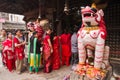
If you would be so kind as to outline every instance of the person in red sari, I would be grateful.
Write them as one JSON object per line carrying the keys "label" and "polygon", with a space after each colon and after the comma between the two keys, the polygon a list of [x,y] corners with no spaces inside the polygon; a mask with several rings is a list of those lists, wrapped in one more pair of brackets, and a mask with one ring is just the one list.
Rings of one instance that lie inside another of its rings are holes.
{"label": "person in red sari", "polygon": [[14,50],[12,37],[12,33],[8,33],[8,37],[3,43],[4,48],[3,49],[4,54],[5,52],[6,58],[6,65],[9,71],[12,72],[13,70],[14,68],[15,70],[15,60],[14,56],[15,58]]}
{"label": "person in red sari", "polygon": [[60,67],[60,49],[59,40],[59,36],[56,35],[56,33],[54,33],[53,43],[51,44],[53,44],[53,48],[52,61],[52,69],[55,70],[59,69]]}
{"label": "person in red sari", "polygon": [[51,55],[53,52],[52,43],[51,45],[50,35],[52,31],[50,28],[47,28],[46,30],[46,34],[43,41],[43,58],[44,68],[44,72],[47,73],[51,72],[52,68],[51,70]]}
{"label": "person in red sari", "polygon": [[20,74],[22,70],[24,57],[25,57],[24,51],[24,47],[26,43],[26,42],[21,39],[22,34],[21,31],[22,30],[16,30],[16,36],[14,38],[15,51],[16,59],[16,70],[18,74]]}
{"label": "person in red sari", "polygon": [[63,34],[60,36],[60,40],[62,47],[62,65],[66,64],[68,67],[70,65],[70,61],[71,53],[71,34],[66,31],[66,29],[65,29]]}

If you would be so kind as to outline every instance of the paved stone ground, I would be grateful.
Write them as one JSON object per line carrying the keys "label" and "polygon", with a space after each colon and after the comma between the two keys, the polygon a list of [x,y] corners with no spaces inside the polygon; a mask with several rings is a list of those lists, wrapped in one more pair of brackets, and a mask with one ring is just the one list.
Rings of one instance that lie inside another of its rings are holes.
{"label": "paved stone ground", "polygon": [[[55,70],[50,73],[43,73],[42,69],[40,72],[40,74],[30,74],[28,73],[30,72],[26,71],[21,74],[20,75],[15,72],[15,71],[11,73],[12,72],[10,72],[2,66],[1,57],[0,55],[0,80],[64,80],[64,77],[68,75],[70,75],[70,80],[79,80],[79,76],[76,74],[71,70],[71,66],[67,67],[68,66],[62,66],[59,70]],[[117,80],[113,78],[112,78],[111,80]],[[117,67],[112,67],[114,68],[117,69],[116,68]],[[118,67],[117,68],[120,68],[120,66]],[[118,69],[117,70],[120,70]]]}
{"label": "paved stone ground", "polygon": [[40,74],[30,74],[28,73],[30,72],[26,71],[21,74],[17,74],[15,71],[11,73],[12,72],[10,72],[2,66],[1,57],[0,55],[0,80],[63,80],[66,75],[70,75],[70,80],[78,80],[78,75],[77,75],[73,72],[71,71],[71,67],[63,66],[58,70],[55,70],[50,73],[43,73],[43,71],[40,71]]}
{"label": "paved stone ground", "polygon": [[[70,72],[69,67],[63,66],[65,67],[61,67],[61,69],[53,71],[50,73],[43,73],[42,70],[40,74],[30,74],[27,72],[25,72],[19,75],[15,72],[10,73],[12,72],[10,72],[6,69],[2,67],[0,67],[0,80],[63,80],[65,75],[68,75]],[[75,76],[72,75],[71,80],[78,80],[78,77],[74,74]],[[71,74],[73,74],[72,72]],[[75,79],[76,77],[77,79]]]}

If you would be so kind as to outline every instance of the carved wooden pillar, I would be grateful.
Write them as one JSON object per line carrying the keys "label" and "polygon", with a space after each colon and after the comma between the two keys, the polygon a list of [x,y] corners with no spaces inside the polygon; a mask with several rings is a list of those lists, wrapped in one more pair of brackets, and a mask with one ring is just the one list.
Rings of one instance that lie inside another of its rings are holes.
{"label": "carved wooden pillar", "polygon": [[46,13],[46,9],[45,4],[46,4],[46,0],[39,0],[39,14],[38,18],[45,18]]}

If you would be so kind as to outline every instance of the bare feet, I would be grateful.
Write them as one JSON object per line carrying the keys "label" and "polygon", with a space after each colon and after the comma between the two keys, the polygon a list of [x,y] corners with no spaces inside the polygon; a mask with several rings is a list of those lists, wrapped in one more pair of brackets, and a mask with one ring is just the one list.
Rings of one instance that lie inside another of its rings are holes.
{"label": "bare feet", "polygon": [[18,70],[17,74],[21,74],[20,70],[19,72]]}
{"label": "bare feet", "polygon": [[35,74],[40,74],[40,72],[35,72]]}
{"label": "bare feet", "polygon": [[35,72],[30,72],[28,73],[33,74]]}

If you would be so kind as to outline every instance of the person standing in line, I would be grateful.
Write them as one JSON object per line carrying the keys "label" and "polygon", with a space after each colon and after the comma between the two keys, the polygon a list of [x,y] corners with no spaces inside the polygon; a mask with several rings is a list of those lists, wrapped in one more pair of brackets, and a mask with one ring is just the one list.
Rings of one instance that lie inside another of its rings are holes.
{"label": "person standing in line", "polygon": [[59,40],[59,36],[57,36],[56,32],[54,32],[54,36],[52,44],[53,44],[53,48],[52,61],[52,69],[55,70],[59,69],[60,67],[60,49]]}
{"label": "person standing in line", "polygon": [[78,45],[77,41],[78,43],[77,39],[77,35],[78,27],[76,26],[75,25],[73,31],[74,31],[71,37],[71,52],[72,54],[71,59],[71,63],[73,66],[77,64],[78,64],[79,59],[78,58]]}
{"label": "person standing in line", "polygon": [[27,44],[25,46],[25,51],[24,49],[25,55],[24,62],[24,66],[28,71],[29,66],[27,65],[29,65],[28,62],[28,57],[29,53],[28,48],[28,43],[30,43],[30,39],[32,35],[33,37],[33,32],[35,31],[34,27],[35,27],[33,23],[34,22],[28,22],[27,25],[28,30],[28,34],[26,36],[25,41],[27,41]]}
{"label": "person standing in line", "polygon": [[16,59],[16,63],[15,61],[16,65],[16,70],[18,74],[20,74],[22,70],[24,58],[25,56],[24,51],[24,47],[26,43],[25,41],[21,40],[22,33],[21,30],[16,30],[16,34],[14,38],[15,51]]}
{"label": "person standing in line", "polygon": [[62,47],[62,65],[66,64],[68,67],[70,65],[70,61],[71,53],[71,34],[66,31],[68,30],[64,29],[64,33],[60,36],[60,40]]}
{"label": "person standing in line", "polygon": [[6,66],[6,57],[4,53],[2,52],[3,48],[2,42],[3,42],[7,39],[7,35],[6,30],[2,29],[4,30],[1,30],[0,41],[0,49],[2,60],[3,66],[7,67]]}
{"label": "person standing in line", "polygon": [[29,70],[31,74],[33,69],[34,68],[35,68],[35,72],[38,73],[39,68],[40,64],[40,56],[41,50],[40,52],[41,43],[38,39],[38,35],[36,30],[34,33],[33,31],[33,36],[31,36],[29,46],[29,53],[28,62],[30,65]]}
{"label": "person standing in line", "polygon": [[32,36],[34,31],[35,31],[35,27],[33,23],[34,22],[30,22],[27,24],[28,30],[29,28],[28,37],[28,42],[30,40],[31,36]]}
{"label": "person standing in line", "polygon": [[8,38],[3,42],[4,48],[3,49],[3,53],[7,54],[6,55],[6,65],[9,71],[12,72],[13,70],[14,68],[15,70],[15,60],[14,47],[12,46],[14,46],[12,37],[12,33],[8,33]]}
{"label": "person standing in line", "polygon": [[44,72],[47,73],[51,72],[52,68],[51,63],[51,58],[52,58],[51,54],[53,53],[53,49],[52,44],[50,38],[50,34],[52,33],[52,29],[49,27],[47,27],[46,32],[46,34],[43,41],[43,60],[44,68]]}

